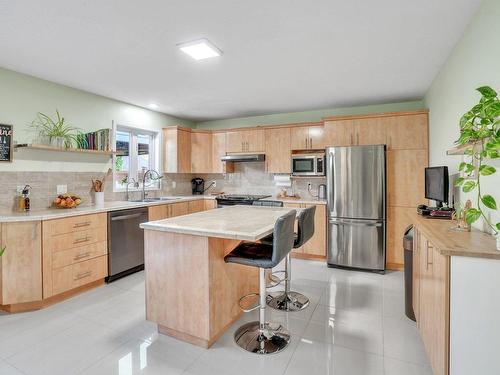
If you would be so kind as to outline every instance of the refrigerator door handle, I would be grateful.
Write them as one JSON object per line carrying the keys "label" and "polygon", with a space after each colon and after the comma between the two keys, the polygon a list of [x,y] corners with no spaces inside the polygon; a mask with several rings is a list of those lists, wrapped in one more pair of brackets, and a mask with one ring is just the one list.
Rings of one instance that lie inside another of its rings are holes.
{"label": "refrigerator door handle", "polygon": [[339,225],[349,225],[356,226],[377,227],[382,227],[384,223],[382,222],[384,221],[375,221],[361,220],[341,219],[343,220],[335,219],[330,219],[329,222],[330,224]]}
{"label": "refrigerator door handle", "polygon": [[334,157],[335,157],[333,152],[329,152],[328,163],[329,163],[328,168],[328,170],[330,174],[330,176],[326,176],[329,178],[329,182],[331,182],[327,184],[327,201],[329,208],[328,206],[329,211],[333,211],[334,207],[334,178],[335,174],[334,169]]}

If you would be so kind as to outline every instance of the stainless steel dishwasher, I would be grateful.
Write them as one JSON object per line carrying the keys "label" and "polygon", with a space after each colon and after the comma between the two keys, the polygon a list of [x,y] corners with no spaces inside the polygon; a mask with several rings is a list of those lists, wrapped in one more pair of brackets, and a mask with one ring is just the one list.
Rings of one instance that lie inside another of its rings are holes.
{"label": "stainless steel dishwasher", "polygon": [[108,273],[107,282],[111,282],[119,278],[144,269],[144,231],[138,226],[142,223],[148,221],[148,210],[146,206],[142,208],[131,209],[108,212]]}

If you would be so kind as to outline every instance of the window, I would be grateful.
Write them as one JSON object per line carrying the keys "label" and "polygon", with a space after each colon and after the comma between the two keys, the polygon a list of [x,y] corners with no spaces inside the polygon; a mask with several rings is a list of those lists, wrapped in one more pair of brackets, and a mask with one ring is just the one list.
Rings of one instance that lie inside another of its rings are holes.
{"label": "window", "polygon": [[[115,147],[116,153],[113,159],[113,177],[114,191],[125,191],[127,183],[135,181],[139,183],[139,188],[142,189],[142,180],[145,172],[150,169],[159,170],[159,165],[157,152],[158,133],[145,131],[140,129],[118,126],[115,130]],[[148,180],[146,182],[146,189],[151,190],[160,189],[160,180]],[[134,186],[130,184],[129,189],[134,191]]]}

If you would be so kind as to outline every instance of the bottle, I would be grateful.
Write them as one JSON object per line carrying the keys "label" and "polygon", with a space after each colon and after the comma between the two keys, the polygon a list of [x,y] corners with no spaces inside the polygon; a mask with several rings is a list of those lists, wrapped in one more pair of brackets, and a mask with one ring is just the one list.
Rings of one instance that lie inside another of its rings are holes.
{"label": "bottle", "polygon": [[18,209],[20,212],[24,211],[25,207],[25,198],[22,193],[18,192],[17,200],[18,204]]}
{"label": "bottle", "polygon": [[23,188],[22,193],[22,197],[24,201],[24,211],[29,211],[30,209],[30,197],[29,197],[31,186],[29,185],[27,185]]}

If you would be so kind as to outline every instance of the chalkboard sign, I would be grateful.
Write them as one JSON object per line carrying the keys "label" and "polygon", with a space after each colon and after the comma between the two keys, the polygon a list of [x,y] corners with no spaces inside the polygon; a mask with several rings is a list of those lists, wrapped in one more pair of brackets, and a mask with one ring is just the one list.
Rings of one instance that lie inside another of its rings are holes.
{"label": "chalkboard sign", "polygon": [[13,140],[13,126],[11,125],[0,124],[0,162],[12,162]]}

